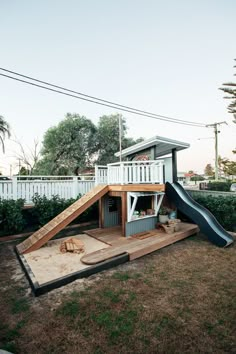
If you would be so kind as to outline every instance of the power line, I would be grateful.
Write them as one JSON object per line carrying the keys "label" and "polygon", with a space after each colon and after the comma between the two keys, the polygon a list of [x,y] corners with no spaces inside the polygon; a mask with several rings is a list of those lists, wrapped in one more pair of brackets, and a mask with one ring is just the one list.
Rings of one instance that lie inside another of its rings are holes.
{"label": "power line", "polygon": [[[51,91],[69,96],[100,105],[108,107],[113,108],[138,115],[169,122],[186,125],[198,127],[206,127],[206,125],[202,123],[192,122],[174,118],[166,116],[160,115],[146,111],[141,110],[109,101],[75,91],[67,89],[61,86],[56,85],[43,81],[12,71],[0,67],[0,70],[11,73],[15,75],[29,79],[29,80],[38,82],[61,90],[57,90],[37,84],[24,80],[0,73],[0,75],[17,81]],[[75,93],[73,94],[69,94],[65,92]],[[84,97],[78,97],[82,95]],[[62,90],[67,92],[59,91]]]}
{"label": "power line", "polygon": [[97,101],[106,103],[113,106],[117,106],[116,109],[118,107],[126,109],[141,113],[147,114],[158,118],[162,118],[166,120],[175,122],[180,124],[180,122],[185,123],[188,125],[191,125],[205,127],[205,124],[196,122],[191,122],[166,116],[161,115],[141,110],[127,106],[116,103],[93,96],[81,93],[81,92],[76,91],[64,88],[64,87],[53,84],[40,80],[36,79],[32,77],[21,74],[4,68],[0,68],[0,70],[11,73],[15,75],[23,77],[31,80],[32,81],[38,82],[53,87],[69,92],[74,93],[81,96],[92,99],[93,100],[95,99]]}

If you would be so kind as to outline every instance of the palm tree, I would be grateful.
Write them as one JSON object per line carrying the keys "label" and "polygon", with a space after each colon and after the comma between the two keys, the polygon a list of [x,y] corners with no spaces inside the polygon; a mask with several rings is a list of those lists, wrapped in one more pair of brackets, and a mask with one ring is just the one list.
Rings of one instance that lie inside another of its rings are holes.
{"label": "palm tree", "polygon": [[4,140],[7,135],[8,139],[10,136],[10,127],[6,120],[5,120],[3,116],[0,116],[0,141],[2,145],[3,153],[5,153],[5,151]]}

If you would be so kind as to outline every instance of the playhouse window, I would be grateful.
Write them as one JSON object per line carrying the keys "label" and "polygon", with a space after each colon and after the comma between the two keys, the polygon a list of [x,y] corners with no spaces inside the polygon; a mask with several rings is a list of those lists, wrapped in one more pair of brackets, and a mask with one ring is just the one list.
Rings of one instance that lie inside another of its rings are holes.
{"label": "playhouse window", "polygon": [[117,212],[118,210],[118,198],[115,198],[109,197],[108,202],[108,208],[109,212]]}
{"label": "playhouse window", "polygon": [[138,198],[137,202],[136,207],[135,209],[140,212],[141,211],[145,211],[152,208],[152,196],[142,196]]}

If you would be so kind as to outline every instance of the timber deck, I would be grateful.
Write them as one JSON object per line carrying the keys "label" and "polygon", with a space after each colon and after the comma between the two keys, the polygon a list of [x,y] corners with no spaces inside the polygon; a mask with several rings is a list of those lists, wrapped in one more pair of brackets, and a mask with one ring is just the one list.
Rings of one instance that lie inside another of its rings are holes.
{"label": "timber deck", "polygon": [[194,224],[184,223],[180,223],[180,231],[176,232],[172,234],[168,234],[156,229],[145,232],[126,238],[122,236],[122,231],[121,227],[106,228],[102,229],[101,228],[85,231],[86,234],[110,245],[109,248],[104,249],[84,255],[81,259],[82,262],[89,265],[94,265],[126,253],[129,255],[129,260],[133,260],[167,246],[190,236],[197,233],[199,230],[198,226]]}

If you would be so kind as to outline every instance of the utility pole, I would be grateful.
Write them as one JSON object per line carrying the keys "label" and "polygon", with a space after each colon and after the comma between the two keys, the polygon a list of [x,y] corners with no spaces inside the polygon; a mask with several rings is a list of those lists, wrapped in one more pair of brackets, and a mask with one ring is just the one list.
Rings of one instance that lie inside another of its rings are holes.
{"label": "utility pole", "polygon": [[18,173],[20,177],[21,164],[21,159],[19,157],[18,161],[19,173]]}
{"label": "utility pole", "polygon": [[219,122],[207,125],[205,126],[208,127],[213,127],[214,131],[215,145],[215,179],[217,182],[219,178],[218,167],[218,133],[220,133],[219,129],[218,131],[218,126],[223,125],[221,124],[226,124],[227,126],[227,122],[225,121],[221,122]]}
{"label": "utility pole", "polygon": [[120,158],[120,163],[122,160],[122,155],[121,157],[122,149],[122,118],[120,114],[119,115],[119,142]]}

